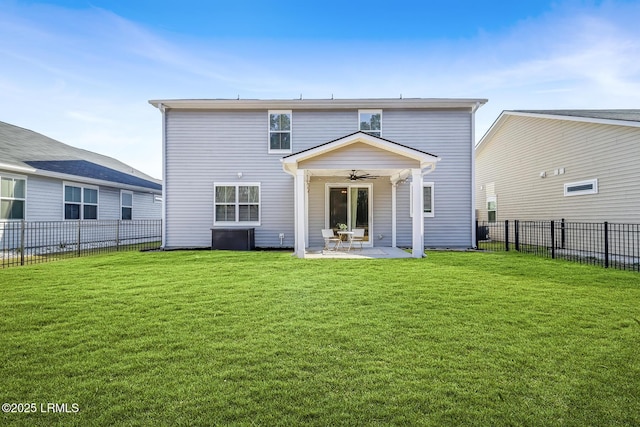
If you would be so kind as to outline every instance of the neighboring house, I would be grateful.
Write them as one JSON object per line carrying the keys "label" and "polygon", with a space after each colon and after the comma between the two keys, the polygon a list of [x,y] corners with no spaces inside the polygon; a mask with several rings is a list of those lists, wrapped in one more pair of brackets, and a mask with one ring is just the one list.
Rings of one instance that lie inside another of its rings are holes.
{"label": "neighboring house", "polygon": [[523,220],[552,220],[612,222],[640,223],[640,110],[539,110],[535,111],[504,111],[476,147],[476,205],[479,220],[498,221],[518,219]]}
{"label": "neighboring house", "polygon": [[23,220],[32,221],[161,219],[161,181],[142,173],[115,159],[67,145],[32,131],[5,123],[0,122],[0,221]]}
{"label": "neighboring house", "polygon": [[486,99],[343,99],[301,100],[154,100],[149,102],[163,112],[164,219],[163,248],[211,247],[211,228],[253,228],[257,247],[293,247],[301,258],[309,247],[323,247],[322,228],[337,228],[338,223],[365,230],[365,246],[395,246],[412,248],[415,257],[422,257],[424,247],[468,248],[474,245],[473,166],[474,115]]}

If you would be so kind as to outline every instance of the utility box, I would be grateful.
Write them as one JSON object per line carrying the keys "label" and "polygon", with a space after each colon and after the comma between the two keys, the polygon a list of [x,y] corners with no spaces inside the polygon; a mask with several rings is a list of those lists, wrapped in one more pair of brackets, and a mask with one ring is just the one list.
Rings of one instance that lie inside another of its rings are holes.
{"label": "utility box", "polygon": [[212,249],[246,251],[255,250],[255,228],[212,228]]}

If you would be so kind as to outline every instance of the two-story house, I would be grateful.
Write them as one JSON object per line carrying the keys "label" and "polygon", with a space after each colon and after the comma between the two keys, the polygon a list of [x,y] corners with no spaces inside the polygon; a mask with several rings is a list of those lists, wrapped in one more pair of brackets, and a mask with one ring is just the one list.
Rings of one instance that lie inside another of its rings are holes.
{"label": "two-story house", "polygon": [[212,100],[153,100],[149,102],[162,111],[164,205],[163,248],[211,247],[211,228],[253,227],[257,247],[294,247],[297,256],[303,257],[307,248],[323,246],[322,229],[337,228],[337,224],[366,229],[364,246],[410,247],[414,257],[422,257],[425,247],[467,248],[474,246],[474,115],[486,99],[363,99],[235,100],[216,99]]}

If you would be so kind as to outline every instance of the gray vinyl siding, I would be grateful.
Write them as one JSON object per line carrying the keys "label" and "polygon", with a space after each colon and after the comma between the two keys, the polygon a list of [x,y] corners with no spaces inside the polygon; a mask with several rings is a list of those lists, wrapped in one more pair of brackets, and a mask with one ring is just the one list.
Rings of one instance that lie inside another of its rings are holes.
{"label": "gray vinyl siding", "polygon": [[[219,112],[209,111],[168,111],[166,115],[166,141],[165,145],[166,191],[165,199],[167,228],[166,247],[211,247],[211,230],[214,224],[214,183],[261,183],[261,226],[255,226],[256,245],[263,247],[280,247],[279,233],[285,233],[283,246],[292,247],[294,243],[293,177],[283,172],[280,160],[281,155],[268,154],[268,120],[266,111]],[[239,171],[244,175],[238,179]]]}
{"label": "gray vinyl siding", "polygon": [[[434,182],[434,217],[425,217],[425,247],[465,248],[473,246],[471,235],[472,223],[472,186],[473,178],[471,172],[472,153],[471,128],[471,114],[467,111],[446,111],[408,110],[388,111],[384,110],[383,115],[383,137],[391,140],[438,156],[442,159],[437,165],[436,170],[424,177],[424,182]],[[398,186],[398,217],[397,242],[398,246],[411,246],[411,218],[409,214],[409,183]]]}
{"label": "gray vinyl siding", "polygon": [[100,187],[98,197],[98,219],[103,220],[115,220],[120,219],[120,189]]}
{"label": "gray vinyl siding", "polygon": [[63,219],[63,188],[62,181],[56,179],[33,176],[27,176],[27,183],[26,219],[30,221],[59,221]]}
{"label": "gray vinyl siding", "polygon": [[161,219],[161,214],[162,204],[155,201],[155,194],[150,193],[133,192],[133,201],[132,220],[146,220]]}
{"label": "gray vinyl siding", "polygon": [[[268,154],[268,110],[238,111],[167,110],[166,114],[165,157],[165,180],[166,248],[210,247],[213,222],[213,186],[215,182],[236,183],[261,183],[261,224],[255,227],[256,245],[260,247],[280,247],[279,233],[285,233],[284,247],[294,247],[294,204],[293,177],[283,172],[280,154]],[[467,247],[471,246],[471,146],[471,114],[467,111],[383,110],[382,137],[442,157],[435,172],[424,178],[436,183],[436,217],[425,219],[426,246]],[[292,153],[298,152],[358,132],[358,110],[330,111],[296,111],[292,112]],[[391,246],[391,186],[387,177],[374,181],[373,200],[374,212],[373,235],[375,245]],[[308,161],[305,166],[322,167],[329,159],[333,169],[340,161],[347,170],[362,166],[381,167],[385,164],[374,148],[355,145],[342,150],[339,158],[332,154]],[[324,227],[325,179],[313,177],[309,189],[309,246],[322,246],[320,229]],[[409,215],[408,184],[398,187],[398,245],[411,246],[411,219]],[[387,161],[398,167],[406,167],[410,162],[403,157],[385,153]]]}
{"label": "gray vinyl siding", "polygon": [[[27,185],[26,200],[26,221],[59,221],[64,220],[64,182],[74,185],[83,186],[82,182],[28,175],[11,174],[10,176],[26,178]],[[113,220],[120,219],[120,189],[101,186],[98,189],[98,220]],[[134,192],[134,219],[161,219],[161,203],[154,203],[154,194]],[[5,175],[1,171],[0,175]]]}
{"label": "gray vinyl siding", "polygon": [[[633,127],[532,117],[509,116],[490,140],[485,141],[476,154],[476,185],[477,191],[476,206],[480,220],[487,220],[486,204],[486,183],[494,183],[497,202],[497,219],[547,220],[564,218],[568,221],[600,221],[640,223],[640,176],[637,171],[640,160],[640,128]],[[591,179],[598,179],[598,194],[570,196],[564,196],[564,184],[582,181]],[[565,173],[556,175],[555,171],[563,168]],[[544,170],[546,177],[539,177]]]}

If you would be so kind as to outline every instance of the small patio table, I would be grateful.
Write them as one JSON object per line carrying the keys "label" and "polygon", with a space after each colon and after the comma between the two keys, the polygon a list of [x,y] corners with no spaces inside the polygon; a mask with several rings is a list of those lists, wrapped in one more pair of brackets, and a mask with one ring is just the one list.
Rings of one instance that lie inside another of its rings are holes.
{"label": "small patio table", "polygon": [[[343,236],[345,236],[347,240],[347,242],[354,233],[353,231],[340,230],[336,232],[339,235],[340,239],[340,241],[336,247],[336,250],[342,246],[343,238]],[[347,250],[347,251],[350,250],[350,246]]]}

